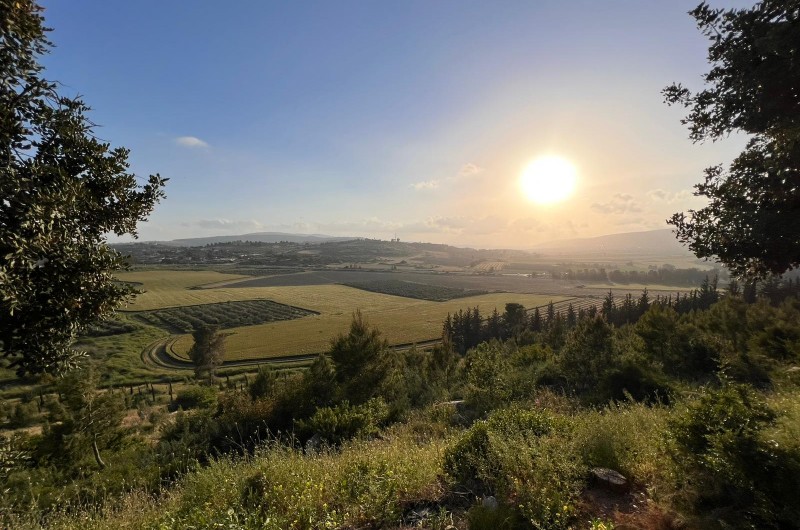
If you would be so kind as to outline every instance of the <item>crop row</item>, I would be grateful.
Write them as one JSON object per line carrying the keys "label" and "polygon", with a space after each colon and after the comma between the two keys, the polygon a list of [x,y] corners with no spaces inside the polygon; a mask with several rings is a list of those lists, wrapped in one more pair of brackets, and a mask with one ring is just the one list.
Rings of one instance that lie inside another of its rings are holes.
{"label": "crop row", "polygon": [[464,297],[480,295],[486,293],[486,291],[473,290],[437,285],[433,285],[390,279],[381,279],[356,282],[348,282],[344,285],[372,292],[417,299],[433,301],[445,301]]}
{"label": "crop row", "polygon": [[187,306],[147,311],[136,313],[138,319],[148,324],[163,328],[175,333],[189,333],[201,325],[215,325],[221,328],[228,328],[255,325],[271,322],[301,318],[316,313],[308,310],[267,300],[251,300],[245,301],[228,302]]}
{"label": "crop row", "polygon": [[115,318],[110,318],[95,323],[88,327],[84,333],[85,336],[92,337],[102,337],[106,336],[119,335],[135,331],[141,327],[132,322],[119,320]]}

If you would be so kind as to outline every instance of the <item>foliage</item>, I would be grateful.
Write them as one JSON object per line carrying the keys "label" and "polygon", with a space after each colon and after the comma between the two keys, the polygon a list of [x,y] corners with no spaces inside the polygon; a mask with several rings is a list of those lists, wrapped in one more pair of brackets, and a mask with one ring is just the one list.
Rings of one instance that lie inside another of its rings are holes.
{"label": "foliage", "polygon": [[192,385],[184,388],[177,392],[173,405],[174,407],[186,410],[196,408],[211,409],[216,406],[217,400],[217,390],[212,386],[207,386]]}
{"label": "foliage", "polygon": [[260,366],[256,376],[252,383],[249,384],[248,388],[248,392],[252,400],[266,397],[271,395],[275,389],[276,381],[277,377],[274,370],[268,365],[266,367]]}
{"label": "foliage", "polygon": [[389,409],[386,403],[380,398],[372,399],[361,405],[352,406],[346,401],[336,406],[319,408],[308,420],[302,420],[297,423],[298,434],[303,438],[310,438],[316,435],[322,442],[333,445],[337,445],[346,440],[374,436],[379,432],[381,426],[385,424],[389,415]]}
{"label": "foliage", "polygon": [[194,344],[189,351],[189,357],[195,365],[195,374],[199,380],[205,374],[208,378],[209,385],[213,382],[214,373],[216,369],[224,361],[225,345],[225,336],[219,332],[219,328],[215,326],[202,325],[194,330],[192,334],[194,340]]}
{"label": "foliage", "polygon": [[721,165],[706,169],[704,182],[696,186],[696,194],[710,199],[707,207],[676,214],[668,221],[675,226],[679,240],[687,242],[694,253],[703,258],[716,257],[738,276],[763,277],[770,273],[779,274],[800,264],[800,218],[798,214],[800,190],[800,100],[796,97],[800,86],[800,67],[795,59],[800,50],[800,4],[795,0],[763,0],[750,9],[712,9],[704,2],[691,12],[701,30],[710,41],[708,58],[712,66],[704,78],[708,88],[694,94],[677,83],[664,90],[667,103],[684,105],[690,112],[682,123],[688,124],[692,141],[716,140],[738,130],[752,136],[745,149],[725,171]]}
{"label": "foliage", "polygon": [[106,244],[107,233],[136,235],[136,223],[146,218],[163,194],[165,179],[153,174],[144,186],[138,186],[135,175],[128,172],[127,149],[112,148],[92,135],[93,125],[86,116],[89,109],[80,99],[59,96],[55,83],[44,80],[39,59],[52,44],[47,40],[40,7],[30,0],[2,0],[0,7],[0,121],[0,166],[4,167],[0,185],[0,293],[0,340],[3,354],[19,374],[62,371],[74,367],[81,355],[70,347],[77,334],[99,318],[108,315],[133,292],[132,287],[114,281],[113,273],[126,265],[122,256]]}
{"label": "foliage", "polygon": [[364,319],[360,311],[356,311],[353,316],[348,335],[341,334],[332,341],[329,355],[335,366],[335,377],[340,389],[341,394],[356,405],[363,403],[375,396],[386,376],[385,364],[389,357],[388,342],[380,337],[380,331],[376,328],[371,328]]}
{"label": "foliage", "polygon": [[320,355],[315,360],[304,375],[302,384],[304,393],[306,397],[305,402],[312,410],[318,407],[327,406],[333,403],[337,393],[337,388],[335,376],[335,368],[329,356],[327,355]]}
{"label": "foliage", "polygon": [[603,372],[616,361],[619,353],[615,345],[612,328],[600,316],[590,320],[584,320],[570,333],[563,348],[557,358],[557,362],[571,389],[578,392],[587,392],[600,379]]}
{"label": "foliage", "polygon": [[52,452],[52,456],[59,459],[76,458],[68,455],[91,450],[97,465],[102,469],[106,466],[99,451],[118,440],[120,424],[124,415],[125,405],[121,394],[101,391],[98,387],[99,376],[93,367],[89,366],[69,373],[59,384],[59,391],[63,394],[62,407],[55,409],[50,419],[50,426],[46,433],[46,439],[39,451],[47,458],[42,448],[46,447],[50,449],[61,448]]}
{"label": "foliage", "polygon": [[464,365],[464,374],[465,384],[464,393],[465,401],[477,415],[481,415],[488,411],[498,408],[509,402],[512,396],[511,373],[508,356],[501,344],[497,342],[483,343],[468,352]]}
{"label": "foliage", "polygon": [[775,423],[776,415],[752,389],[743,384],[725,383],[718,389],[708,388],[679,415],[671,423],[671,432],[675,442],[674,461],[682,473],[681,478],[685,481],[692,508],[697,511],[706,512],[713,509],[728,527],[743,528],[787,527],[795,524],[800,516],[800,505],[796,493],[800,487],[800,452],[797,448],[783,447],[763,435]]}
{"label": "foliage", "polygon": [[707,339],[698,327],[685,319],[681,320],[674,309],[658,304],[653,304],[634,327],[636,333],[643,341],[642,353],[668,375],[689,378],[705,378],[719,366],[719,352],[713,343]]}
{"label": "foliage", "polygon": [[574,503],[577,498],[586,471],[573,447],[569,444],[568,423],[546,412],[513,408],[494,412],[486,421],[475,423],[444,455],[444,469],[453,478],[476,493],[495,493],[504,502],[512,501],[529,528],[568,529],[575,515]]}

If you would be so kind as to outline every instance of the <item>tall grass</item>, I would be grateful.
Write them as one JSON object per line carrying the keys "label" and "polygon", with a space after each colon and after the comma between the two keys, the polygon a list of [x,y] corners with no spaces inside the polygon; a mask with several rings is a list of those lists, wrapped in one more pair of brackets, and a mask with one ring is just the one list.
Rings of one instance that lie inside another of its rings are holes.
{"label": "tall grass", "polygon": [[[226,458],[216,460],[200,471],[186,475],[174,488],[158,497],[139,492],[129,494],[120,502],[100,510],[85,511],[78,514],[56,514],[44,521],[49,528],[92,530],[129,528],[154,529],[217,528],[290,529],[384,527],[399,527],[410,509],[420,503],[438,504],[445,492],[441,479],[441,457],[448,440],[439,438],[421,442],[417,434],[406,428],[388,431],[382,440],[352,442],[337,450],[308,452],[276,442],[267,443],[253,456],[237,460]],[[22,518],[12,522],[17,528],[37,528],[43,521]]]}

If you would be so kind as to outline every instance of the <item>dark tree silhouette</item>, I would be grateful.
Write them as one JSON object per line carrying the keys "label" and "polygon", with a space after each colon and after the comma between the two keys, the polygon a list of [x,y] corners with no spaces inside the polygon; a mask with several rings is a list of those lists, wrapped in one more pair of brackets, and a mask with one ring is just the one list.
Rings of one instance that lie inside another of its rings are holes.
{"label": "dark tree silhouette", "polygon": [[213,378],[217,367],[222,364],[225,348],[224,342],[225,336],[219,332],[218,326],[203,325],[195,329],[192,335],[194,340],[194,343],[189,352],[189,356],[195,366],[195,371],[197,378],[207,377],[209,384],[213,383]]}
{"label": "dark tree silhouette", "polygon": [[738,130],[752,136],[745,149],[725,170],[721,165],[706,169],[704,182],[695,186],[697,195],[708,198],[709,204],[703,208],[673,215],[669,222],[676,227],[677,236],[699,257],[719,259],[736,275],[752,279],[780,273],[800,265],[800,96],[800,0],[763,0],[750,9],[712,9],[704,2],[691,12],[701,30],[711,41],[708,57],[712,67],[704,77],[707,88],[694,94],[678,83],[667,87],[664,92],[667,103],[684,105],[690,111],[683,123],[689,125],[691,141],[718,140]]}

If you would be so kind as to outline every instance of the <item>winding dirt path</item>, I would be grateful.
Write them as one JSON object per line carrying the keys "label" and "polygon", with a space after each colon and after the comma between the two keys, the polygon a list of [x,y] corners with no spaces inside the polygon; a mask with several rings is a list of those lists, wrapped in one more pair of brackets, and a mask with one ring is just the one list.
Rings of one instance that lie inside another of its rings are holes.
{"label": "winding dirt path", "polygon": [[[146,365],[164,369],[181,370],[194,370],[194,365],[190,360],[179,359],[168,353],[168,349],[177,341],[180,336],[170,336],[155,341],[144,348],[141,354],[142,360]],[[266,364],[272,364],[276,365],[312,361],[324,352],[304,354],[275,357],[239,360],[229,360],[223,362],[220,368],[255,366]],[[441,343],[441,339],[431,339],[426,341],[390,346],[394,351],[403,351],[415,346],[421,348],[427,348]]]}

